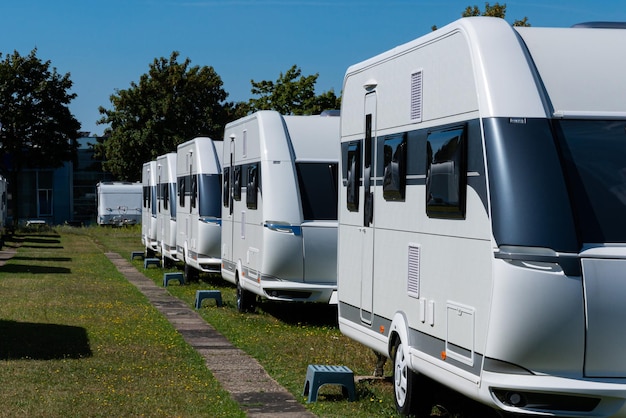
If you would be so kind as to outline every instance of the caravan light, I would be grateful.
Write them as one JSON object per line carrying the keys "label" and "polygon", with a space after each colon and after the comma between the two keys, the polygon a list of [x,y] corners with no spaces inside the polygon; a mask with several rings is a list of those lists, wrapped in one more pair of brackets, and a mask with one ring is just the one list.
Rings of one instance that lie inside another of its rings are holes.
{"label": "caravan light", "polygon": [[371,79],[367,81],[363,86],[364,89],[369,92],[370,91],[374,90],[377,86],[377,84],[378,84],[376,80]]}

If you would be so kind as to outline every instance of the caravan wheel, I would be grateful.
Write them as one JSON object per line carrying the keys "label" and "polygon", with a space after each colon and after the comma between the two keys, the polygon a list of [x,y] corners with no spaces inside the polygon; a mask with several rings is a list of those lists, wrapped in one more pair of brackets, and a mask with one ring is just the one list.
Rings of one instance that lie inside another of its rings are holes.
{"label": "caravan wheel", "polygon": [[412,415],[417,414],[416,399],[416,385],[417,375],[408,366],[408,360],[402,343],[399,339],[395,345],[393,358],[394,358],[393,378],[394,384],[394,395],[397,411],[404,415]]}
{"label": "caravan wheel", "polygon": [[170,259],[164,255],[164,252],[162,248],[161,252],[161,256],[163,269],[164,268],[170,268],[172,265],[172,263]]}
{"label": "caravan wheel", "polygon": [[243,313],[248,312],[254,312],[256,305],[256,295],[242,288],[239,278],[237,276],[237,298],[236,302],[238,311]]}
{"label": "caravan wheel", "polygon": [[184,268],[184,272],[185,280],[186,282],[197,281],[199,276],[198,271],[194,268],[185,263]]}

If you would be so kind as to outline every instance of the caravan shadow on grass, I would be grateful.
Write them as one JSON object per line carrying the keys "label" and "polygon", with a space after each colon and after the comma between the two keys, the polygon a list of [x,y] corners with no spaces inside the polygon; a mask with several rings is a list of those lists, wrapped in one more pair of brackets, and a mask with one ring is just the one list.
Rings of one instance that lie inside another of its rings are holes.
{"label": "caravan shadow on grass", "polygon": [[35,260],[40,261],[61,262],[69,262],[73,261],[73,259],[69,257],[37,257],[39,256],[31,257],[14,256],[10,258],[13,260],[30,260],[28,261]]}
{"label": "caravan shadow on grass", "polygon": [[31,261],[35,260],[40,261],[45,261],[64,262],[68,262],[72,261],[72,257],[40,257],[36,256],[32,257],[26,257],[14,256],[10,258],[12,259],[10,260],[24,260]]}
{"label": "caravan shadow on grass", "polygon": [[7,264],[0,267],[0,273],[25,274],[23,273],[40,274],[71,274],[71,269],[65,267],[45,266],[34,265],[18,264]]}
{"label": "caravan shadow on grass", "polygon": [[38,244],[60,244],[60,239],[51,237],[24,237],[22,241],[23,244],[29,243]]}
{"label": "caravan shadow on grass", "polygon": [[34,323],[0,320],[0,359],[5,360],[24,359],[45,360],[92,357],[92,355],[86,330],[82,327],[54,324]]}
{"label": "caravan shadow on grass", "polygon": [[277,302],[269,301],[263,301],[260,306],[263,311],[273,316],[282,322],[293,325],[327,326],[338,327],[338,314],[337,305],[333,305],[318,303]]}
{"label": "caravan shadow on grass", "polygon": [[22,247],[27,248],[45,249],[46,250],[62,249],[65,247],[61,246],[57,246],[41,245],[37,245],[23,244]]}

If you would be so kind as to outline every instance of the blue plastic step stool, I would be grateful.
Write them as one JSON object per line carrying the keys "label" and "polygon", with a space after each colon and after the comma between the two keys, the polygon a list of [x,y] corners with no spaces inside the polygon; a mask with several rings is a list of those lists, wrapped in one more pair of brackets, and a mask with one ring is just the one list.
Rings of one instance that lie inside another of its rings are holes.
{"label": "blue plastic step stool", "polygon": [[202,305],[202,301],[205,299],[214,299],[216,302],[216,306],[221,307],[222,305],[222,301],[221,292],[218,290],[197,290],[196,294],[195,305],[195,309],[200,309]]}
{"label": "blue plastic step stool", "polygon": [[334,384],[343,386],[343,392],[347,392],[349,400],[353,402],[356,398],[354,379],[354,375],[351,369],[345,366],[317,365],[308,365],[303,395],[304,396],[308,395],[308,403],[317,401],[318,392],[320,387],[326,384]]}
{"label": "blue plastic step stool", "polygon": [[150,265],[154,265],[158,267],[160,267],[160,261],[162,261],[158,258],[147,258],[145,259],[144,260],[144,268],[148,268]]}
{"label": "blue plastic step stool", "polygon": [[131,258],[130,256],[131,261],[135,259],[137,257],[144,258],[144,252],[142,251],[132,251],[131,254]]}
{"label": "blue plastic step stool", "polygon": [[164,273],[163,282],[163,286],[166,287],[168,286],[168,282],[171,280],[178,280],[179,284],[183,285],[185,283],[184,278],[184,274],[181,272],[171,272],[169,273]]}

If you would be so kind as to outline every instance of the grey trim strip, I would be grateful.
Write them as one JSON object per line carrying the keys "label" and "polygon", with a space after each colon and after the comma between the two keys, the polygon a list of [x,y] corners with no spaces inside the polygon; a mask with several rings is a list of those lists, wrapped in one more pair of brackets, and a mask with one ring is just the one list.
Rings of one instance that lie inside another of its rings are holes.
{"label": "grey trim strip", "polygon": [[[417,349],[423,353],[443,362],[441,358],[441,353],[445,351],[445,341],[415,329],[409,327],[409,345]],[[371,326],[360,321],[360,308],[339,301],[339,311],[342,318],[362,327],[374,330],[379,330],[381,326],[385,326],[382,335],[388,338],[391,320],[378,315],[373,316]],[[474,365],[470,366],[466,364],[449,357],[446,358],[445,362],[476,376],[480,376],[483,362],[483,355],[474,351]],[[457,352],[463,350],[468,352],[470,351],[458,346],[454,346]]]}

